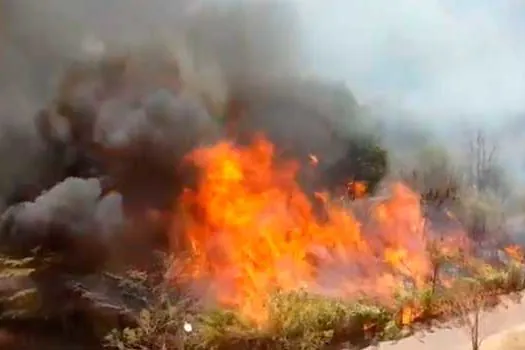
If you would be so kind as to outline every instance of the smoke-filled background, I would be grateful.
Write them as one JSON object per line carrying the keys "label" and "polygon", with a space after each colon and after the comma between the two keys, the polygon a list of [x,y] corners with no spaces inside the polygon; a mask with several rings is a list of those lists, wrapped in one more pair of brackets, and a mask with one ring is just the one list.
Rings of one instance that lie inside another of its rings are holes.
{"label": "smoke-filled background", "polygon": [[[420,1],[402,0],[386,3],[382,1],[335,1],[302,3],[301,9],[305,23],[305,42],[309,67],[321,75],[346,81],[360,102],[374,118],[372,124],[375,131],[382,134],[382,142],[389,151],[391,168],[403,168],[413,163],[423,173],[444,173],[438,169],[448,168],[447,173],[460,173],[459,177],[474,187],[492,187],[474,201],[503,213],[511,227],[523,225],[520,212],[522,208],[524,169],[525,163],[520,153],[523,146],[522,129],[525,112],[524,98],[525,84],[525,45],[521,39],[524,33],[525,5],[518,1],[468,1],[458,2],[442,0]],[[432,188],[449,176],[419,176],[418,182],[428,182]],[[473,172],[491,174],[490,186],[481,185]]]}
{"label": "smoke-filled background", "polygon": [[[1,150],[0,198],[5,211],[2,220],[2,238],[25,251],[38,245],[54,250],[78,244],[78,248],[66,248],[81,265],[90,265],[105,252],[114,257],[124,253],[136,260],[137,256],[150,251],[145,242],[165,241],[172,210],[181,189],[192,184],[193,170],[181,163],[183,156],[196,147],[228,136],[241,142],[249,141],[255,132],[264,131],[279,148],[278,152],[307,163],[309,154],[317,154],[330,167],[337,163],[347,149],[348,130],[340,131],[348,106],[352,112],[358,107],[351,94],[344,95],[345,103],[333,104],[332,91],[338,91],[340,86],[301,78],[303,71],[301,15],[293,4],[282,2],[196,2],[174,1],[133,2],[125,1],[78,1],[24,2],[2,1],[1,118]],[[109,252],[111,237],[119,232],[129,239],[117,244],[119,252]],[[222,126],[224,117],[234,120],[235,136]],[[303,184],[314,187],[315,180],[305,173]],[[76,252],[86,252],[87,264]],[[87,244],[95,249],[80,248]]]}
{"label": "smoke-filled background", "polygon": [[[516,129],[523,111],[522,94],[525,83],[524,64],[525,48],[522,42],[524,6],[520,1],[476,2],[430,1],[420,2],[405,0],[386,5],[381,1],[316,1],[263,5],[248,1],[248,19],[241,19],[239,1],[157,1],[147,2],[113,1],[109,2],[87,1],[4,1],[2,6],[4,51],[6,57],[2,60],[3,80],[16,75],[15,83],[11,82],[9,89],[21,99],[30,95],[32,99],[48,97],[54,91],[47,87],[64,61],[81,55],[81,46],[92,51],[101,50],[99,40],[121,47],[167,44],[177,48],[180,55],[188,57],[181,49],[187,38],[183,33],[192,32],[192,44],[198,53],[192,64],[200,69],[199,85],[218,90],[219,79],[208,56],[211,49],[220,57],[221,69],[232,79],[255,74],[292,74],[296,72],[311,72],[346,82],[360,102],[387,109],[388,118],[398,123],[394,115],[411,115],[410,122],[446,134],[464,119],[474,127]],[[232,21],[233,13],[225,14],[228,8],[235,8],[237,21]],[[29,110],[30,103],[19,103]]]}
{"label": "smoke-filled background", "polygon": [[[525,198],[523,187],[525,165],[521,155],[525,111],[522,99],[525,88],[525,4],[515,0],[486,1],[412,0],[378,1],[222,0],[0,0],[0,253],[26,257],[36,252],[59,252],[58,265],[38,267],[30,282],[37,285],[45,319],[79,313],[86,313],[119,299],[100,272],[129,270],[130,265],[150,266],[152,251],[169,247],[172,254],[182,245],[178,206],[182,189],[194,186],[200,172],[183,158],[197,147],[225,140],[242,145],[262,131],[275,146],[275,157],[296,159],[301,165],[299,182],[313,201],[316,190],[327,189],[337,199],[343,190],[348,197],[347,182],[366,181],[371,194],[380,196],[383,183],[392,179],[404,181],[422,197],[424,214],[436,226],[452,223],[475,239],[491,238],[504,245],[523,237]],[[83,295],[92,293],[97,301],[87,306]],[[323,207],[314,207],[322,220]]]}
{"label": "smoke-filled background", "polygon": [[520,40],[525,29],[523,25],[524,6],[520,1],[506,0],[495,3],[487,1],[476,2],[430,1],[421,2],[400,0],[386,6],[383,1],[333,1],[318,3],[311,2],[303,6],[305,12],[311,19],[312,35],[307,39],[311,46],[323,45],[324,50],[318,50],[313,62],[316,68],[332,76],[344,77],[352,81],[355,92],[363,98],[385,98],[404,107],[454,120],[458,114],[462,114],[497,123],[495,114],[511,114],[523,111],[522,95],[525,70],[522,63],[525,52],[524,44]]}
{"label": "smoke-filled background", "polygon": [[[376,137],[389,153],[390,171],[398,177],[397,170],[430,158],[453,168],[484,146],[488,155],[495,146],[498,156],[480,156],[480,162],[497,164],[507,180],[518,186],[523,163],[517,151],[525,80],[525,48],[521,40],[524,6],[516,1],[484,2],[418,1],[400,0],[396,3],[376,1],[166,1],[2,0],[2,59],[0,63],[1,90],[0,197],[5,207],[15,203],[35,203],[12,208],[4,215],[18,218],[8,224],[11,237],[37,222],[36,226],[60,224],[76,232],[104,232],[119,225],[105,218],[128,217],[137,232],[145,228],[139,224],[172,205],[181,188],[192,181],[191,171],[177,167],[181,157],[196,146],[232,135],[220,125],[221,118],[244,116],[235,122],[238,141],[243,142],[257,131],[265,131],[281,153],[306,162],[311,153],[321,158],[322,181],[302,174],[307,187],[340,181],[347,168],[339,161],[353,154],[347,142],[358,134]],[[470,169],[459,169],[456,182],[461,182]]]}
{"label": "smoke-filled background", "polygon": [[519,130],[524,111],[523,96],[525,89],[525,45],[521,39],[525,31],[523,23],[525,7],[521,1],[507,0],[495,2],[485,1],[468,1],[458,2],[442,0],[420,1],[402,0],[386,3],[382,1],[335,1],[307,2],[301,6],[309,28],[305,40],[310,51],[309,62],[314,69],[324,75],[348,81],[358,100],[382,111],[391,126],[402,122],[395,117],[400,115],[405,128],[420,128],[437,134],[447,141],[439,140],[443,145],[452,143],[455,150],[466,146],[460,142],[465,138],[465,128],[480,129],[490,132],[497,142],[508,167],[523,179],[523,160],[517,155],[520,142]]}

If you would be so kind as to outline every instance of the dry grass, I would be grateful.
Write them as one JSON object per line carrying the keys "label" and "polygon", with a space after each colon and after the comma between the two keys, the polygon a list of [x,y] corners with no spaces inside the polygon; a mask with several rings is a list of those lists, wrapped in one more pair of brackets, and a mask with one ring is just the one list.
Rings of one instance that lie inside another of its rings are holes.
{"label": "dry grass", "polygon": [[[107,339],[110,347],[121,349],[255,349],[301,349],[308,350],[321,349],[335,342],[352,339],[361,342],[366,341],[365,329],[372,324],[384,329],[392,315],[385,309],[379,307],[357,303],[351,304],[338,300],[312,296],[305,292],[277,294],[270,298],[270,319],[268,325],[263,329],[256,327],[240,318],[235,312],[226,310],[215,310],[196,314],[189,311],[186,304],[165,304],[159,309],[153,309],[142,312],[138,328],[112,332]],[[185,331],[185,324],[192,327],[191,331]]]}
{"label": "dry grass", "polygon": [[[315,296],[303,291],[291,293],[276,293],[269,298],[269,319],[267,327],[261,329],[240,318],[234,311],[224,310],[199,311],[186,301],[167,301],[166,294],[158,294],[161,301],[142,313],[138,327],[121,331],[114,331],[108,338],[108,345],[114,348],[134,350],[157,349],[248,349],[252,350],[267,349],[301,349],[305,350],[326,349],[335,344],[349,343],[357,347],[362,347],[377,340],[393,340],[410,334],[410,326],[418,324],[422,325],[432,320],[455,317],[475,335],[479,318],[474,318],[474,322],[466,323],[467,315],[481,315],[481,309],[496,305],[498,294],[521,290],[525,287],[521,265],[511,264],[503,269],[484,268],[476,270],[477,275],[458,279],[448,288],[430,287],[424,290],[404,291],[396,296],[397,302],[385,307],[365,301],[348,301]],[[415,323],[407,326],[402,313],[409,305],[417,315],[410,321]],[[476,303],[468,304],[465,300],[483,301],[483,305]],[[184,324],[191,324],[191,332],[184,331]]]}
{"label": "dry grass", "polygon": [[[222,309],[202,310],[196,300],[189,299],[175,288],[147,274],[131,271],[126,275],[111,277],[118,282],[120,294],[127,295],[127,299],[141,300],[141,305],[130,322],[121,326],[108,322],[106,314],[102,312],[93,312],[102,305],[93,303],[87,317],[93,328],[101,328],[96,334],[105,334],[104,345],[107,349],[134,350],[215,349],[219,350],[238,349],[260,350],[267,349],[301,349],[305,350],[328,349],[335,344],[351,344],[359,348],[378,340],[393,340],[410,334],[412,326],[430,324],[431,320],[442,319],[457,316],[450,310],[477,310],[476,305],[462,303],[460,308],[455,306],[459,295],[475,295],[479,293],[490,297],[486,306],[492,306],[497,300],[497,295],[522,290],[525,286],[523,265],[513,261],[503,268],[496,269],[483,264],[472,264],[464,269],[465,277],[459,278],[446,288],[442,286],[438,274],[457,262],[454,257],[438,257],[436,261],[436,275],[425,290],[403,290],[394,294],[395,302],[383,306],[368,300],[342,300],[313,295],[303,291],[288,293],[276,293],[269,297],[268,308],[270,317],[266,328],[260,328],[241,318],[235,311]],[[42,305],[40,295],[30,288],[5,288],[0,300],[3,318],[15,319],[21,315],[37,315]],[[14,260],[3,257],[0,261],[3,281],[13,281],[20,278],[28,278],[40,268],[32,259]],[[412,315],[407,326],[406,311],[410,307]],[[108,333],[108,327],[105,322],[115,329]],[[93,298],[101,300],[101,295]]]}

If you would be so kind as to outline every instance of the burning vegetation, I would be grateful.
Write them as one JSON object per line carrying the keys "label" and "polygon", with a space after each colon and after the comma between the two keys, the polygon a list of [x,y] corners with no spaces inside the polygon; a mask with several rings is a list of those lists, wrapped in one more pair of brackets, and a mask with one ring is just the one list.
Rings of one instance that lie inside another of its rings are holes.
{"label": "burning vegetation", "polygon": [[[347,342],[359,345],[378,338],[394,338],[421,321],[455,314],[453,295],[469,280],[485,296],[523,288],[522,253],[518,246],[491,245],[482,247],[472,239],[472,232],[448,211],[446,200],[456,200],[452,190],[427,194],[416,193],[418,187],[399,178],[380,181],[386,173],[386,153],[370,137],[341,135],[329,118],[345,109],[314,109],[325,102],[311,102],[311,93],[331,86],[301,80],[283,85],[280,80],[237,97],[223,110],[227,117],[220,123],[195,99],[185,93],[174,65],[167,60],[156,65],[174,76],[152,74],[144,62],[132,57],[121,57],[72,68],[56,101],[36,116],[36,125],[49,155],[49,165],[29,188],[25,183],[10,198],[2,222],[5,274],[4,318],[12,327],[43,322],[59,333],[68,334],[66,328],[41,320],[57,317],[85,327],[79,336],[91,345],[136,349],[189,348],[298,348],[319,349]],[[277,122],[262,123],[261,115],[271,115],[297,109],[318,143],[309,146],[303,135],[286,138]],[[437,212],[446,214],[449,226],[432,219]],[[66,124],[66,137],[58,132],[58,122]],[[483,256],[488,251],[508,260]],[[58,305],[55,300],[68,300],[67,305]]]}
{"label": "burning vegetation", "polygon": [[274,157],[274,148],[269,141],[258,137],[252,145],[242,148],[223,142],[211,148],[196,150],[189,158],[205,171],[195,190],[188,190],[181,198],[183,212],[181,218],[183,234],[188,241],[189,251],[189,275],[191,280],[207,279],[220,303],[239,309],[246,316],[261,322],[267,317],[265,307],[267,296],[277,290],[288,292],[303,290],[340,297],[366,295],[370,297],[388,297],[391,291],[405,283],[407,279],[419,286],[423,285],[430,272],[430,259],[426,252],[427,239],[418,196],[401,184],[392,185],[392,196],[371,207],[366,223],[357,218],[351,210],[333,202],[328,193],[315,193],[322,204],[323,217],[316,213],[311,202],[296,182],[297,163],[278,164]]}
{"label": "burning vegetation", "polygon": [[[33,124],[38,136],[38,150],[30,176],[12,176],[12,182],[0,186],[5,207],[0,221],[2,325],[17,342],[17,348],[48,345],[52,349],[82,342],[86,349],[337,349],[348,343],[359,347],[379,339],[394,339],[430,320],[456,315],[458,309],[469,309],[468,296],[486,306],[497,301],[497,295],[525,288],[522,250],[500,229],[492,231],[484,216],[461,203],[473,187],[449,176],[437,182],[425,181],[445,168],[440,164],[426,172],[396,172],[386,166],[389,157],[381,139],[360,129],[362,110],[346,86],[279,74],[264,75],[247,63],[239,73],[223,48],[208,48],[206,37],[195,28],[193,34],[206,55],[218,55],[225,72],[222,98],[213,98],[190,83],[181,58],[165,52],[139,50],[124,54],[109,54],[68,65],[52,101],[36,114]],[[482,158],[474,176],[478,191],[486,174],[487,160]],[[37,344],[21,343],[19,334],[31,334]],[[471,290],[461,308],[455,295],[463,295]]]}

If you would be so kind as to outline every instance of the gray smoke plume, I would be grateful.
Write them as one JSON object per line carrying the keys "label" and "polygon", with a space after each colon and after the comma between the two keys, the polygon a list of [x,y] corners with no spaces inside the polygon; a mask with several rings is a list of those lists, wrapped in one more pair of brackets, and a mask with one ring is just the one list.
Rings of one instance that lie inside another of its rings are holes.
{"label": "gray smoke plume", "polygon": [[[196,138],[193,133],[204,128],[211,131],[209,113],[218,114],[229,113],[223,108],[210,108],[210,104],[224,105],[227,99],[239,99],[250,104],[249,113],[254,118],[246,118],[244,129],[262,131],[272,135],[282,148],[293,149],[303,158],[306,153],[313,153],[330,163],[344,152],[344,137],[333,138],[334,130],[340,130],[341,109],[330,107],[322,91],[333,89],[297,80],[302,71],[299,19],[295,3],[285,1],[211,1],[195,2],[155,0],[147,2],[115,0],[111,1],[54,0],[44,3],[34,0],[12,2],[5,0],[3,15],[5,45],[17,51],[27,62],[24,69],[11,69],[12,82],[36,81],[39,89],[34,88],[34,106],[42,106],[45,101],[67,97],[68,103],[83,111],[83,119],[95,119],[94,141],[106,145],[123,145],[139,138],[162,143],[161,139],[169,139],[164,148],[178,149],[174,143],[181,142],[179,153],[184,153]],[[166,87],[166,80],[178,80],[173,75],[161,82],[166,65],[158,61],[158,55],[176,59],[179,77],[183,84],[205,94],[207,111],[197,106],[198,102],[174,93],[155,91]],[[89,66],[90,55],[98,56],[90,59],[95,62],[102,56],[133,56],[133,63],[123,65],[108,63],[110,72],[93,69],[90,79],[85,79],[86,73],[78,72],[80,78],[70,77],[71,83],[63,83],[64,70],[79,59]],[[59,130],[60,111],[54,114],[51,130]],[[100,85],[113,84],[112,93],[100,91]],[[150,50],[150,54],[138,58],[136,53]],[[30,123],[32,111],[24,117]],[[154,105],[164,105],[159,112]],[[182,125],[181,119],[192,122]],[[121,77],[108,78],[111,73]],[[100,82],[110,79],[123,81]]]}
{"label": "gray smoke plume", "polygon": [[102,263],[107,252],[107,244],[113,239],[114,234],[123,228],[124,221],[121,204],[121,198],[119,194],[113,193],[103,196],[101,185],[98,179],[87,179],[69,178],[43,193],[31,202],[23,202],[13,206],[4,212],[1,218],[0,239],[3,243],[3,252],[19,254],[38,248],[46,253],[64,253],[69,263],[82,262],[80,266],[86,267],[83,262],[89,261],[89,265]]}
{"label": "gray smoke plume", "polygon": [[[158,102],[146,101],[155,89],[162,88],[159,77],[166,74],[166,66],[161,64],[160,73],[156,56],[169,56],[168,60],[176,60],[184,85],[212,86],[219,100],[223,99],[229,87],[266,76],[275,76],[285,73],[291,73],[299,66],[296,45],[296,19],[293,6],[280,1],[261,2],[251,1],[232,1],[219,3],[212,1],[196,2],[156,0],[147,2],[115,0],[111,1],[55,0],[44,2],[33,0],[16,1],[2,0],[0,18],[3,29],[0,35],[3,56],[0,64],[2,109],[0,130],[6,130],[9,125],[18,133],[21,141],[5,141],[10,149],[19,149],[24,144],[25,155],[14,160],[10,157],[5,157],[10,166],[2,167],[6,185],[0,188],[0,197],[4,198],[12,189],[12,177],[29,177],[26,182],[36,181],[43,166],[34,167],[36,159],[45,164],[49,162],[33,126],[34,114],[52,99],[60,98],[59,86],[72,63],[80,61],[87,65],[103,56],[142,56],[134,59],[141,72],[126,82],[127,86],[116,86],[118,96],[104,98],[104,103],[97,102],[97,76],[112,74],[107,72],[95,72],[81,83],[64,84],[69,99],[105,114],[107,110],[119,105],[128,110],[129,116],[122,111],[110,119],[118,119],[107,133],[120,129],[113,138],[123,137],[127,130],[143,111],[130,105],[138,103],[153,104]],[[128,100],[123,95],[125,90],[136,96]],[[59,129],[58,122],[53,122],[52,129]],[[150,87],[146,86],[144,79],[149,80]],[[31,164],[33,171],[25,170]],[[106,123],[105,116],[99,125]],[[152,51],[150,55],[139,52]]]}
{"label": "gray smoke plume", "polygon": [[465,147],[465,127],[482,130],[496,139],[503,157],[513,159],[504,163],[513,172],[524,172],[524,164],[515,150],[525,109],[522,92],[525,88],[525,46],[522,39],[525,29],[523,25],[524,3],[514,0],[467,2],[432,0],[421,2],[409,0],[396,0],[387,8],[382,0],[354,1],[329,0],[324,2],[310,1],[301,6],[301,14],[310,25],[304,33],[309,52],[316,53],[309,56],[313,69],[321,74],[342,79],[349,82],[360,101],[365,101],[380,111],[382,121],[389,125],[389,139],[396,139],[391,146],[395,152],[396,141],[403,142],[415,124],[422,138],[434,138],[442,146],[450,146],[452,153],[460,153]]}
{"label": "gray smoke plume", "polygon": [[198,2],[159,0],[145,2],[134,0],[91,1],[79,0],[54,0],[43,3],[35,0],[26,0],[18,2],[3,0],[2,22],[10,43],[31,61],[36,61],[41,72],[52,67],[58,68],[68,60],[82,57],[86,51],[96,52],[104,49],[121,52],[143,47],[169,46],[179,52],[186,50],[192,65],[204,70],[211,64],[219,65],[222,73],[229,79],[282,73],[296,69],[298,61],[297,32],[297,15],[293,6],[286,1],[202,1]]}
{"label": "gray smoke plume", "polygon": [[[116,0],[109,1],[55,0],[44,2],[33,0],[15,1],[3,0],[0,18],[4,28],[0,35],[7,59],[0,60],[1,79],[0,96],[5,101],[0,112],[0,130],[11,136],[0,140],[1,169],[0,176],[0,197],[7,205],[18,203],[7,210],[3,218],[3,238],[16,244],[45,243],[48,237],[69,236],[69,245],[84,237],[107,237],[127,224],[126,229],[144,238],[134,245],[145,251],[144,240],[157,240],[156,232],[166,230],[165,221],[152,213],[171,211],[178,193],[195,179],[194,170],[184,164],[182,157],[194,148],[223,138],[226,133],[218,119],[233,113],[232,106],[237,102],[246,114],[238,128],[240,135],[230,137],[248,141],[255,132],[264,132],[276,144],[278,152],[306,161],[309,154],[314,154],[329,165],[344,156],[350,126],[342,123],[344,117],[357,114],[357,103],[344,86],[319,83],[301,78],[302,64],[297,12],[293,3],[281,1],[210,1],[196,2],[157,0],[147,2]],[[336,101],[340,90],[348,103]],[[112,190],[119,193],[107,195]]]}

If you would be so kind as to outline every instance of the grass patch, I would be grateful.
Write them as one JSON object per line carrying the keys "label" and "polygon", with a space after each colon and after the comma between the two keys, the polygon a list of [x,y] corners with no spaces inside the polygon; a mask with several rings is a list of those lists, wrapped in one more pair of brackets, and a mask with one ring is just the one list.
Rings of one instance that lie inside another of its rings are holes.
{"label": "grass patch", "polygon": [[[525,287],[523,265],[512,262],[500,269],[483,264],[469,268],[470,275],[455,279],[446,287],[441,284],[430,283],[428,288],[417,290],[406,290],[396,293],[394,304],[383,306],[368,300],[350,301],[313,295],[303,291],[288,293],[276,293],[270,297],[268,302],[269,318],[266,327],[258,328],[231,310],[196,311],[176,303],[162,304],[161,309],[154,309],[141,315],[141,321],[137,328],[113,332],[108,339],[108,346],[117,349],[213,349],[217,350],[242,349],[258,350],[271,349],[300,349],[305,350],[328,349],[337,344],[350,344],[358,348],[379,340],[396,340],[410,334],[412,326],[455,317],[454,304],[459,294],[463,295],[466,290],[474,290],[492,299],[487,305],[496,305],[499,295],[520,291]],[[192,330],[184,331],[185,324],[190,325]]]}
{"label": "grass patch", "polygon": [[[394,293],[392,301],[385,305],[373,300],[346,300],[313,295],[304,290],[289,293],[277,292],[268,298],[268,321],[265,327],[258,327],[233,310],[221,309],[202,309],[197,301],[188,298],[174,287],[148,275],[134,271],[122,276],[112,276],[127,299],[140,300],[140,305],[131,321],[118,325],[110,322],[99,329],[96,334],[104,335],[104,347],[108,349],[124,350],[209,349],[216,350],[245,349],[249,350],[282,349],[295,349],[308,350],[341,348],[341,344],[358,348],[379,340],[397,340],[411,333],[415,327],[434,325],[434,321],[445,320],[455,316],[454,301],[467,290],[475,290],[491,298],[488,306],[497,304],[499,295],[522,291],[525,287],[525,276],[522,263],[511,261],[505,266],[496,268],[485,264],[471,264],[462,271],[462,277],[443,282],[446,278],[444,271],[451,268],[444,263],[440,266],[441,276],[433,276],[427,287],[420,289],[407,288]],[[7,290],[1,295],[2,317],[12,319],[38,316],[43,299],[39,292],[30,288]],[[3,268],[0,277],[6,280],[29,279],[41,268],[31,259],[15,260],[4,258],[0,260]],[[107,318],[104,313],[98,313],[96,317],[102,317],[102,321],[94,316],[89,320],[94,328]]]}
{"label": "grass patch", "polygon": [[[230,310],[215,310],[196,314],[186,313],[184,317],[172,311],[179,308],[173,305],[159,312],[148,312],[141,316],[140,325],[135,329],[127,329],[123,331],[114,331],[108,338],[108,345],[118,349],[162,349],[166,344],[164,339],[156,338],[158,343],[152,346],[150,334],[164,334],[167,328],[162,325],[171,325],[169,333],[175,335],[170,346],[178,344],[177,348],[192,349],[298,349],[307,350],[322,349],[332,344],[351,340],[361,342],[365,342],[370,334],[376,333],[378,329],[384,330],[393,317],[393,313],[382,307],[360,303],[350,303],[340,300],[311,295],[303,291],[291,293],[277,293],[269,299],[269,322],[264,328],[256,327],[251,323],[242,319],[238,314]],[[192,332],[184,332],[184,323],[191,319]],[[169,321],[164,317],[168,314],[174,315],[173,319]],[[156,326],[158,331],[151,332]]]}

